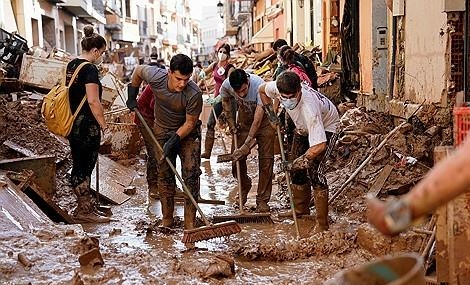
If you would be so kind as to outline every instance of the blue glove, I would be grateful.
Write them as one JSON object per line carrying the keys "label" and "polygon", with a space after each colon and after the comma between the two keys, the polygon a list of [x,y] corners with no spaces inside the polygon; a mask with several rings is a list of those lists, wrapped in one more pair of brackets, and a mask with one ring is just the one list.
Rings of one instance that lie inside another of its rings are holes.
{"label": "blue glove", "polygon": [[128,98],[126,102],[126,106],[132,111],[136,108],[137,108],[137,96],[139,92],[139,87],[135,87],[130,85],[128,85]]}
{"label": "blue glove", "polygon": [[168,157],[172,154],[178,152],[180,147],[180,136],[177,134],[175,133],[174,132],[166,142],[163,147],[164,157]]}

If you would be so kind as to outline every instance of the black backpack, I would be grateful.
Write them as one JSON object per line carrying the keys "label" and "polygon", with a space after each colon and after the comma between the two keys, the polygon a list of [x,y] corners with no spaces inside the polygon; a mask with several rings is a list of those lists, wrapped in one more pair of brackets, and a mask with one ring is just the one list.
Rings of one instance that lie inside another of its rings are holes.
{"label": "black backpack", "polygon": [[299,66],[302,67],[309,78],[312,84],[312,88],[316,90],[318,89],[317,76],[316,70],[314,66],[314,65],[309,58],[303,55],[296,52],[295,55],[294,59]]}

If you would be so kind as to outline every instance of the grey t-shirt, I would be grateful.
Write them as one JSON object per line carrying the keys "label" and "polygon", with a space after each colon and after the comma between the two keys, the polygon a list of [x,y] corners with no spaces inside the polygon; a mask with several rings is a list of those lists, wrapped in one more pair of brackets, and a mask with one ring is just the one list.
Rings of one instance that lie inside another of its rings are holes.
{"label": "grey t-shirt", "polygon": [[170,92],[168,89],[168,71],[154,66],[144,66],[142,70],[142,77],[151,87],[155,97],[155,105],[154,109],[155,121],[156,126],[169,130],[177,130],[186,121],[186,114],[197,116],[201,115],[203,103],[201,90],[191,79],[185,89],[181,92]]}
{"label": "grey t-shirt", "polygon": [[258,91],[260,85],[264,83],[264,80],[260,77],[254,74],[249,74],[249,84],[247,96],[243,98],[239,97],[231,86],[228,77],[222,84],[220,91],[221,98],[230,97],[236,98],[239,108],[246,108],[249,112],[254,114],[257,105],[263,105]]}

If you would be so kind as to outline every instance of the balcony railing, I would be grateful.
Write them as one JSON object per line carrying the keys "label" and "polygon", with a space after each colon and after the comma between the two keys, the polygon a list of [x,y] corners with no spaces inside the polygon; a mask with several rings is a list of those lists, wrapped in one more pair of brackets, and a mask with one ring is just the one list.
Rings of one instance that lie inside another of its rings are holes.
{"label": "balcony railing", "polygon": [[104,16],[104,12],[103,5],[99,6],[99,5],[95,7],[93,0],[68,0],[64,3],[58,3],[57,5],[66,9],[74,15],[78,17],[91,19],[91,18],[100,23],[105,24],[106,20]]}

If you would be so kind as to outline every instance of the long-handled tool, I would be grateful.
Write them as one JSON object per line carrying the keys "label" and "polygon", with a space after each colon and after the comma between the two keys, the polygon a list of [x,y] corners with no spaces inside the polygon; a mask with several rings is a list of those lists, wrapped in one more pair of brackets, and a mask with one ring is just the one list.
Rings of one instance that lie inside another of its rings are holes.
{"label": "long-handled tool", "polygon": [[[297,238],[300,238],[299,226],[298,225],[297,216],[295,210],[295,203],[294,203],[292,191],[291,186],[291,182],[290,175],[288,170],[286,170],[285,173],[286,180],[291,207],[293,217],[296,231]],[[285,154],[284,149],[283,142],[279,125],[277,125],[277,133],[279,141],[281,155],[282,163],[285,164],[286,162]]]}
{"label": "long-handled tool", "polygon": [[[192,195],[190,191],[184,182],[182,178],[176,170],[173,164],[168,157],[165,157],[166,161],[173,172],[177,177],[182,186],[183,189],[188,198],[189,198],[200,214],[205,226],[193,229],[188,230],[184,230],[182,241],[184,243],[193,243],[199,241],[206,240],[218,237],[227,236],[234,234],[239,233],[241,230],[240,226],[233,220],[222,223],[211,224],[205,215]],[[142,124],[152,139],[153,142],[157,147],[160,153],[164,153],[162,148],[156,139],[153,133],[146,123],[139,111],[136,109],[134,110]]]}
{"label": "long-handled tool", "polygon": [[[181,184],[185,193],[196,208],[200,214],[206,226],[188,230],[184,230],[182,241],[184,243],[193,243],[198,241],[207,240],[214,238],[232,235],[241,232],[239,224],[232,220],[222,223],[211,224],[195,200],[190,191],[179,174],[171,161],[168,157],[165,157],[167,163]],[[159,152],[163,154],[163,150],[154,135],[152,131],[140,113],[137,109],[134,109],[135,113],[156,146]],[[122,91],[117,85],[116,81],[113,80],[122,101],[125,102],[121,93]]]}
{"label": "long-handled tool", "polygon": [[[221,222],[229,220],[234,220],[239,223],[273,223],[270,213],[246,213],[243,208],[242,197],[241,171],[240,170],[240,163],[237,159],[236,166],[238,185],[239,206],[240,214],[238,215],[214,216],[213,219],[216,222]],[[237,134],[233,134],[234,140],[235,148],[238,147]]]}

